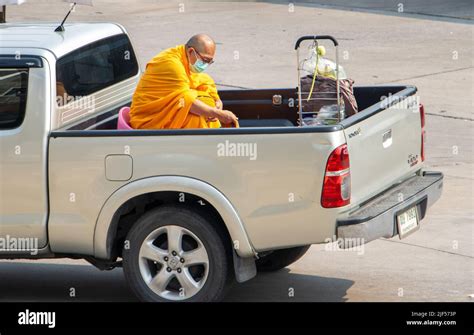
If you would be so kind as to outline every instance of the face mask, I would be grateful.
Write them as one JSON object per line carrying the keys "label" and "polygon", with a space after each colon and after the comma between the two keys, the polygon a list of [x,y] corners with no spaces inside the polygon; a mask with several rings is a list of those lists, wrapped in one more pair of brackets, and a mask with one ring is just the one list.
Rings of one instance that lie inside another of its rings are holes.
{"label": "face mask", "polygon": [[195,54],[197,60],[196,61],[194,64],[190,64],[190,68],[192,72],[199,73],[204,72],[207,68],[210,65],[198,58],[197,53],[193,50]]}

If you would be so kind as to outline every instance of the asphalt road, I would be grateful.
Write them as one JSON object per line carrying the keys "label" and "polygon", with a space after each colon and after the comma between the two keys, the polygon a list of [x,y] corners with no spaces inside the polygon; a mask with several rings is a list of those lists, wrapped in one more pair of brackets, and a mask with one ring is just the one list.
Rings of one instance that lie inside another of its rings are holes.
{"label": "asphalt road", "polygon": [[[318,5],[297,5],[292,12],[288,5],[268,2],[230,3],[196,3],[188,1],[155,1],[95,0],[96,7],[79,7],[69,21],[115,21],[121,23],[129,30],[142,65],[161,49],[184,42],[193,33],[206,32],[214,36],[218,43],[218,58],[210,73],[222,87],[234,86],[247,88],[292,87],[296,85],[294,42],[298,36],[308,34],[331,34],[340,39],[344,70],[360,85],[395,83],[416,85],[427,112],[427,168],[445,173],[444,195],[430,210],[419,231],[405,239],[377,240],[365,246],[363,252],[326,250],[322,245],[313,246],[301,260],[284,270],[271,274],[264,274],[230,290],[227,301],[473,301],[474,288],[473,173],[473,95],[473,42],[472,3],[463,0],[451,1],[448,6],[440,2],[404,1],[406,12],[398,13],[394,1],[384,1],[383,6],[375,7],[374,1],[331,2],[317,1]],[[120,269],[102,272],[82,261],[62,260],[43,261],[0,261],[0,301],[135,301],[127,287]],[[44,0],[8,8],[7,21],[61,21],[68,4]],[[184,12],[179,11],[179,3],[184,3]],[[75,290],[75,297],[70,297],[71,287]]]}

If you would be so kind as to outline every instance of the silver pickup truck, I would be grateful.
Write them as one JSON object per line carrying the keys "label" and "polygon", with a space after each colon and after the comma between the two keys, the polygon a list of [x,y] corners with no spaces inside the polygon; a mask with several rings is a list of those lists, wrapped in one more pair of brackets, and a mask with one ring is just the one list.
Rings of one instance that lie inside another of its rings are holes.
{"label": "silver pickup truck", "polygon": [[314,244],[337,241],[341,248],[353,247],[379,238],[402,237],[417,230],[428,209],[441,195],[443,180],[442,173],[424,171],[424,110],[417,100],[415,86],[363,86],[354,88],[360,112],[333,125],[297,126],[296,89],[222,90],[220,94],[225,106],[240,118],[241,128],[169,130],[117,130],[118,111],[129,104],[141,72],[127,33],[121,25],[109,23],[66,23],[64,31],[55,31],[55,24],[34,24],[5,24],[0,27],[0,257],[6,259],[29,258],[82,258],[103,270],[122,267],[132,290],[142,301],[216,301],[222,299],[229,282],[250,280],[259,271],[275,271],[295,262]]}

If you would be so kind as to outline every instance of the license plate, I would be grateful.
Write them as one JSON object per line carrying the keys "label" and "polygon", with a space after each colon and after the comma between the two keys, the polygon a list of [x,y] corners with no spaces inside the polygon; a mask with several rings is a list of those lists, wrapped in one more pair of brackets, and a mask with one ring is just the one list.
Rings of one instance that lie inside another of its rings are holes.
{"label": "license plate", "polygon": [[418,218],[417,207],[415,206],[402,213],[397,215],[397,219],[398,229],[400,239],[405,237],[419,228],[419,222]]}

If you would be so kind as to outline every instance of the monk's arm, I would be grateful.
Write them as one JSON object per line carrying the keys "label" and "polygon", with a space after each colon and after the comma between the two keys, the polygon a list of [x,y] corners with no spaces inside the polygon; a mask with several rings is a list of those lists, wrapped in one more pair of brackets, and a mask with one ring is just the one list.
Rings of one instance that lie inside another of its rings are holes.
{"label": "monk's arm", "polygon": [[[189,94],[189,98],[185,101],[193,101],[190,107],[189,112],[195,115],[205,117],[207,120],[216,118],[225,124],[237,123],[237,117],[232,112],[212,107]],[[162,63],[163,70],[167,75],[168,80],[167,85],[170,89],[171,85],[176,88],[176,90],[194,90],[189,87],[189,80],[183,66],[175,61],[171,61]],[[208,75],[207,79],[214,86],[213,90],[218,97],[215,85],[211,78]]]}
{"label": "monk's arm", "polygon": [[206,117],[208,119],[212,119],[216,118],[225,124],[229,124],[233,123],[236,124],[238,119],[232,112],[226,110],[222,110],[208,105],[200,100],[196,99],[191,106],[190,113],[200,116]]}
{"label": "monk's arm", "polygon": [[191,113],[199,116],[203,116],[207,118],[217,118],[221,115],[220,110],[214,107],[212,107],[203,102],[198,99],[196,99],[191,106],[190,111]]}

